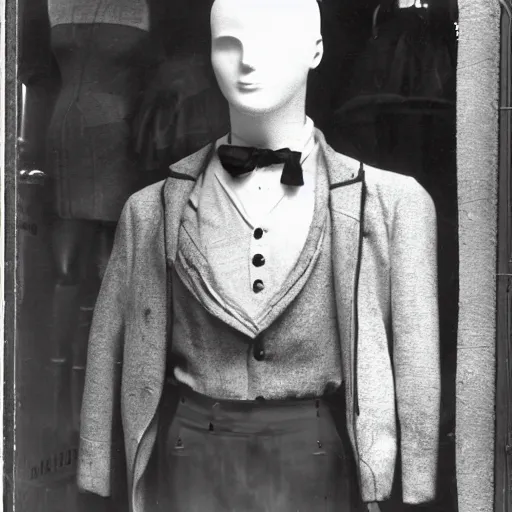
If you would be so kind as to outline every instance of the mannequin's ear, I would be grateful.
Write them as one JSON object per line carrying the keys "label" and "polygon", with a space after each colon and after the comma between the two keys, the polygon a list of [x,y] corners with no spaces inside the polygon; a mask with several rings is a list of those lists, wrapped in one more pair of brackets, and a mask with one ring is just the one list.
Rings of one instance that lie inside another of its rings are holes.
{"label": "mannequin's ear", "polygon": [[315,45],[315,49],[312,62],[311,65],[311,69],[315,69],[320,63],[322,59],[324,50],[323,45],[323,40],[324,39],[320,38],[316,40]]}

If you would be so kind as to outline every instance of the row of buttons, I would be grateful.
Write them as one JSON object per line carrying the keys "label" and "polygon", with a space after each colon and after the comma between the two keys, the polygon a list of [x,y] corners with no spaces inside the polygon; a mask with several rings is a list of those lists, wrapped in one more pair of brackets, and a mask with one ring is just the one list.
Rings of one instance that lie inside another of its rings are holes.
{"label": "row of buttons", "polygon": [[[254,343],[253,353],[254,358],[258,361],[263,361],[265,358],[265,351],[260,340],[256,339]],[[265,264],[265,260],[264,256],[260,254],[257,254],[253,256],[252,262],[255,267],[260,267]],[[253,292],[258,293],[264,289],[264,282],[260,279],[256,279],[253,284]],[[255,228],[253,235],[255,239],[261,239],[263,235],[263,228]],[[262,396],[257,398],[263,398]]]}
{"label": "row of buttons", "polygon": [[[257,254],[253,256],[252,262],[255,267],[260,267],[265,264],[265,260],[264,256],[260,254]],[[263,281],[260,279],[258,279],[253,282],[253,289],[254,293],[258,293],[262,291],[265,287]],[[258,240],[262,238],[263,234],[262,228],[256,228],[253,234],[254,238]]]}

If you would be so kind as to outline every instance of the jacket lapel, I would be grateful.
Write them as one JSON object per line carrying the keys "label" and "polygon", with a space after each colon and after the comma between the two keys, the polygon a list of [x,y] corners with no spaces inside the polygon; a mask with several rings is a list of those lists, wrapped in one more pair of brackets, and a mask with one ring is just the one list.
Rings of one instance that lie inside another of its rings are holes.
{"label": "jacket lapel", "polygon": [[[358,329],[357,300],[358,283],[362,252],[362,241],[364,218],[364,206],[366,191],[363,168],[360,163],[353,159],[335,152],[325,142],[324,136],[319,136],[325,163],[330,181],[330,207],[332,231],[332,258],[337,311],[347,398],[347,413],[351,419],[354,412],[358,414],[357,383],[357,333]],[[350,435],[354,434],[351,424],[349,426]]]}
{"label": "jacket lapel", "polygon": [[170,174],[165,183],[163,189],[164,219],[166,257],[168,265],[173,265],[177,250],[177,244],[179,229],[184,209],[186,204],[198,178],[205,170],[211,158],[212,152],[214,149],[214,144],[210,144],[184,160],[179,162],[170,168]]}
{"label": "jacket lapel", "polygon": [[[154,239],[148,241],[149,246],[163,237],[166,265],[173,265],[177,249],[178,233],[183,211],[198,177],[205,170],[214,145],[210,144],[198,152],[172,166],[162,188],[163,224],[163,233],[159,229]],[[158,400],[145,400],[137,403],[136,408],[138,412],[147,407],[144,413],[139,415],[143,420],[145,427],[137,429],[136,444],[129,450],[132,455],[128,458],[133,461],[133,471],[131,485],[131,499],[130,510],[137,512],[144,510],[144,494],[139,484],[141,476],[148,463],[152,447],[156,439],[157,419],[157,406],[163,386],[163,378],[156,387],[159,392]],[[152,350],[147,350],[137,358],[138,364],[146,357],[151,358],[154,364],[147,363],[147,367],[155,368],[160,364],[165,364],[169,329],[172,321],[170,298],[171,294],[169,272],[167,272],[165,291],[160,294],[154,292],[159,287],[156,285],[143,288],[153,290],[153,293],[143,297],[146,305],[155,300],[154,311],[159,309],[155,306],[160,305],[160,318],[167,320],[153,323],[159,327],[152,330],[150,326],[140,322],[140,339],[147,341],[144,345],[146,349],[148,344],[153,343]],[[148,246],[146,265],[159,252]],[[128,395],[139,396],[131,390]],[[158,375],[163,376],[165,371],[159,371]],[[163,298],[166,305],[162,307],[161,303]]]}

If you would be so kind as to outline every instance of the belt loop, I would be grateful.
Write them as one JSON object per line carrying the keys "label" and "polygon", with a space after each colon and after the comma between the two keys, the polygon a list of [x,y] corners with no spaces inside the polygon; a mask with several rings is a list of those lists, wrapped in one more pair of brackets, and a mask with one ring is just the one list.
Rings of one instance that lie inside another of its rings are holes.
{"label": "belt loop", "polygon": [[219,414],[221,411],[221,404],[217,401],[211,406],[210,415],[210,422],[213,423],[215,429],[215,425],[219,418]]}

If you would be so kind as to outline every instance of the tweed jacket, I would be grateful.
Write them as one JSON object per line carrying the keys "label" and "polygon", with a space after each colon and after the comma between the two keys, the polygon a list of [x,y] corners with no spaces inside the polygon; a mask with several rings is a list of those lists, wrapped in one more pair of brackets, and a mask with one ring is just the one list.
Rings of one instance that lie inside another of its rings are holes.
{"label": "tweed jacket", "polygon": [[[385,500],[391,493],[398,447],[401,456],[403,499],[407,503],[421,503],[434,498],[437,466],[440,395],[440,373],[437,284],[436,218],[434,205],[429,195],[413,178],[365,166],[335,151],[328,146],[321,132],[316,130],[320,148],[318,165],[325,166],[330,184],[331,245],[338,326],[346,393],[348,430],[356,462],[362,496],[366,502]],[[116,443],[124,442],[130,511],[144,512],[143,473],[147,465],[156,436],[159,402],[164,382],[171,304],[168,266],[173,266],[177,250],[177,235],[183,210],[198,175],[205,169],[211,150],[209,146],[172,166],[169,177],[134,194],[125,205],[118,227],[113,250],[97,301],[90,335],[81,421],[78,469],[79,488],[105,496],[111,495],[112,469]],[[115,428],[120,414],[123,432]]]}

